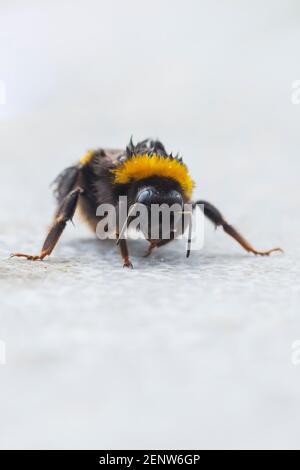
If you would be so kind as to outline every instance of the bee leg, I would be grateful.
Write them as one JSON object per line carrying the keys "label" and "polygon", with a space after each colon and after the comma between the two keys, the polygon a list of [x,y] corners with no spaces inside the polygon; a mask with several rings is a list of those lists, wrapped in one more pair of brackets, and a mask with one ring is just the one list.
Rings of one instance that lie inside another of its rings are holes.
{"label": "bee leg", "polygon": [[256,255],[269,256],[273,252],[283,252],[282,248],[275,248],[265,251],[259,251],[254,248],[236,229],[227,223],[218,209],[208,202],[199,200],[193,203],[193,209],[198,205],[202,205],[204,214],[216,227],[222,226],[224,231],[233,238],[248,252],[250,252]]}
{"label": "bee leg", "polygon": [[69,193],[65,198],[59,208],[57,212],[53,223],[48,233],[44,243],[41,251],[39,255],[31,255],[20,253],[13,253],[10,257],[21,257],[34,261],[43,260],[47,256],[51,254],[59,239],[62,234],[67,222],[73,218],[76,208],[79,196],[84,191],[80,188],[77,188]]}
{"label": "bee leg", "polygon": [[128,246],[127,243],[126,239],[121,238],[119,241],[118,246],[119,244],[120,252],[124,263],[122,267],[133,268],[133,266],[129,258]]}
{"label": "bee leg", "polygon": [[152,240],[150,241],[149,242],[149,246],[146,252],[143,257],[145,257],[145,258],[151,255],[151,254],[153,250],[153,249],[157,247],[157,242]]}
{"label": "bee leg", "polygon": [[150,245],[149,245],[148,249],[144,255],[145,258],[151,255],[152,252],[154,248],[158,248],[163,246],[174,240],[174,236],[170,236],[172,237],[170,239],[154,240],[149,241]]}

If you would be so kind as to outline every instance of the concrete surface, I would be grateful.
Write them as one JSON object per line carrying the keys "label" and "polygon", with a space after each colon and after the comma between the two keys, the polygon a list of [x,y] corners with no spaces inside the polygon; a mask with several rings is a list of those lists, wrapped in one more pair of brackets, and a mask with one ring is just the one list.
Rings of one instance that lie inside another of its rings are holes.
{"label": "concrete surface", "polygon": [[[297,1],[247,2],[169,2],[105,2],[36,2],[1,2],[0,72],[7,88],[7,103],[0,106],[0,340],[5,343],[6,365],[0,365],[0,444],[1,448],[299,448],[300,390],[299,346],[294,342],[300,339],[299,158],[299,131],[300,107],[291,103],[292,83],[299,78],[299,6]],[[259,249],[281,245],[286,253],[265,259],[246,254],[223,233],[206,224],[204,249],[186,260],[181,242],[155,252],[151,258],[143,259],[144,243],[131,243],[134,271],[123,270],[115,247],[110,242],[99,243],[76,219],[75,228],[69,225],[52,258],[40,264],[7,257],[15,249],[37,253],[54,208],[48,185],[60,170],[78,159],[87,148],[103,145],[124,146],[132,133],[137,139],[149,136],[160,137],[170,150],[182,152],[198,185],[195,194],[212,201]]]}

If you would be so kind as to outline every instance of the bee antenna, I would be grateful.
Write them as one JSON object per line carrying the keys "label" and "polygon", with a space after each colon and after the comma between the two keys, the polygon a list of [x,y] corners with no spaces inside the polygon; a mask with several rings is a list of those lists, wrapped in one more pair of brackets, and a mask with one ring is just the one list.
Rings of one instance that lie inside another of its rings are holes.
{"label": "bee antenna", "polygon": [[192,214],[190,211],[188,214],[189,219],[188,234],[187,248],[186,255],[187,259],[190,256],[191,248],[192,229]]}
{"label": "bee antenna", "polygon": [[137,204],[138,203],[136,203],[132,205],[129,211],[125,221],[119,234],[117,240],[116,244],[119,245],[121,238],[122,238],[125,231],[127,227],[128,220],[135,208]]}

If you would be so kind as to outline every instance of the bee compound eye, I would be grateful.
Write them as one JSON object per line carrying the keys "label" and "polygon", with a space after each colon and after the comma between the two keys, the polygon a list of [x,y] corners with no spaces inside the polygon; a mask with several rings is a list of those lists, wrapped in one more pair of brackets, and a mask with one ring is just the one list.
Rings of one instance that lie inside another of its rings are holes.
{"label": "bee compound eye", "polygon": [[150,204],[155,193],[153,189],[148,187],[149,188],[144,188],[144,189],[140,191],[137,197],[137,202],[145,205]]}
{"label": "bee compound eye", "polygon": [[182,196],[179,192],[175,190],[171,190],[168,194],[168,196],[173,203],[180,204],[182,207],[183,205],[183,200]]}

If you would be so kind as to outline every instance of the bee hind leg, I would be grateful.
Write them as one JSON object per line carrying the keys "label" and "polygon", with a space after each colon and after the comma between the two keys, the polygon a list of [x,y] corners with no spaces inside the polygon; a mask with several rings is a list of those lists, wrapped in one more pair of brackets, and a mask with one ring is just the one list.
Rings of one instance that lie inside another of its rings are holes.
{"label": "bee hind leg", "polygon": [[30,255],[18,252],[11,254],[11,257],[18,257],[25,258],[32,261],[40,261],[51,254],[64,230],[68,221],[72,221],[77,205],[80,194],[83,194],[83,190],[80,188],[76,188],[67,195],[62,202],[57,212],[53,223],[47,235],[41,251],[39,255]]}
{"label": "bee hind leg", "polygon": [[194,209],[197,205],[200,206],[203,211],[205,216],[217,227],[222,226],[223,230],[234,239],[248,252],[250,252],[256,255],[265,256],[269,256],[273,252],[283,252],[282,248],[274,248],[269,250],[263,251],[256,250],[238,231],[225,220],[219,210],[210,203],[206,201],[200,200],[193,203],[193,207]]}

